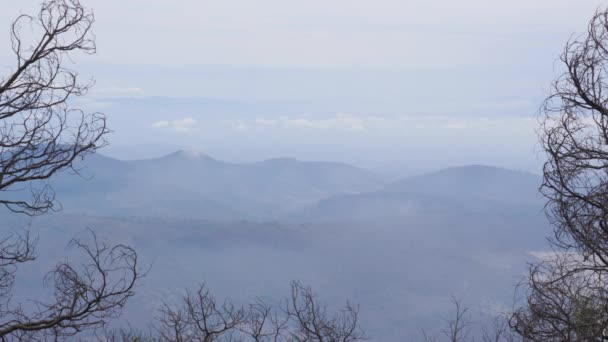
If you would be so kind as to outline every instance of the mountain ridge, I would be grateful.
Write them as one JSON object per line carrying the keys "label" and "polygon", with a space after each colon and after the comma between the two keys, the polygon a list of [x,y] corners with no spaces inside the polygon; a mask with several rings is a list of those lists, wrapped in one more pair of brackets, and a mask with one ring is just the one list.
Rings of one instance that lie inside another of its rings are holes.
{"label": "mountain ridge", "polygon": [[530,214],[542,207],[542,199],[537,190],[541,177],[527,172],[485,165],[466,165],[459,167],[452,167],[420,175],[408,177],[387,184],[380,190],[355,194],[339,194],[321,200],[297,213],[292,213],[291,219],[303,220],[338,221],[392,219],[405,219],[420,215],[435,215],[458,211],[462,213],[479,214],[486,212],[504,211],[508,210]]}
{"label": "mountain ridge", "polygon": [[64,175],[53,181],[59,199],[70,211],[101,212],[107,215],[131,215],[223,220],[245,219],[252,220],[322,220],[326,218],[334,220],[348,220],[354,217],[377,220],[386,217],[406,217],[424,212],[467,210],[496,210],[500,207],[537,207],[536,188],[540,181],[538,176],[524,172],[483,165],[469,165],[444,169],[387,183],[381,176],[368,170],[342,163],[319,161],[301,161],[294,158],[274,158],[248,163],[237,163],[222,161],[200,151],[179,150],[161,157],[142,160],[120,161],[97,153],[74,165],[85,179]]}
{"label": "mountain ridge", "polygon": [[250,163],[236,163],[220,161],[202,152],[180,150],[161,157],[141,160],[122,161],[99,154],[90,155],[74,164],[87,181],[65,173],[54,179],[53,184],[61,201],[67,203],[66,207],[89,212],[104,209],[106,214],[123,214],[132,211],[139,215],[161,215],[216,219],[274,219],[289,211],[311,204],[325,197],[340,193],[354,193],[379,189],[385,184],[382,178],[373,172],[343,163],[301,161],[291,158],[276,158]]}

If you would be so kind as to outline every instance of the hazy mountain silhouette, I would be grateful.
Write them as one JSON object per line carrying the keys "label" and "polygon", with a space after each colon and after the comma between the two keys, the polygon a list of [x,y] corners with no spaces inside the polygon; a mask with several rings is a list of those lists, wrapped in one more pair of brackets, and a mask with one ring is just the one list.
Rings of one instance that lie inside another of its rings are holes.
{"label": "hazy mountain silhouette", "polygon": [[500,202],[531,203],[537,204],[540,198],[537,190],[542,182],[540,176],[521,171],[516,171],[502,168],[480,165],[471,165],[444,169],[433,173],[411,177],[386,185],[383,191],[390,192],[411,193],[415,194],[436,195],[460,199],[467,198],[473,198],[489,200]]}
{"label": "hazy mountain silhouette", "polygon": [[[519,280],[530,252],[544,249],[544,238],[549,231],[536,190],[541,178],[528,173],[478,165],[452,168],[388,183],[369,171],[344,164],[325,162],[305,162],[287,158],[279,158],[253,163],[226,163],[200,152],[180,151],[156,159],[123,162],[97,154],[75,164],[82,177],[64,174],[54,180],[55,189],[65,208],[64,212],[34,219],[31,225],[44,243],[41,252],[46,258],[33,264],[37,276],[64,256],[65,244],[72,236],[86,234],[89,227],[102,236],[134,246],[144,262],[154,265],[124,317],[137,324],[148,322],[161,302],[174,295],[169,289],[184,289],[204,281],[219,295],[246,301],[251,297],[275,298],[290,280],[301,279],[315,288],[322,288],[327,298],[349,298],[360,305],[363,324],[376,340],[402,340],[403,331],[413,331],[422,326],[433,327],[441,318],[436,312],[448,312],[450,294],[463,294],[466,301],[485,311],[495,307],[494,303],[509,306],[513,287]],[[21,290],[37,293],[34,280],[26,275],[19,284]],[[19,227],[21,216],[9,215],[2,218],[6,227]]]}
{"label": "hazy mountain silhouette", "polygon": [[341,194],[327,198],[295,214],[290,218],[298,220],[338,220],[342,221],[363,220],[373,220],[406,217],[413,217],[417,215],[449,215],[476,212],[497,213],[506,211],[525,213],[538,212],[542,207],[542,201],[537,189],[541,181],[540,177],[529,173],[481,165],[472,165],[445,169],[431,173],[407,178],[388,184],[378,191],[355,194]]}
{"label": "hazy mountain silhouette", "polygon": [[372,172],[345,164],[329,162],[309,162],[286,158],[280,158],[251,163],[230,163],[217,160],[203,153],[188,151],[179,151],[157,159],[128,161],[122,161],[95,154],[76,164],[80,177],[64,174],[56,178],[53,183],[59,198],[68,210],[110,214],[151,216],[173,216],[212,219],[273,219],[316,202],[324,198],[341,193],[357,193],[382,188],[382,179]]}

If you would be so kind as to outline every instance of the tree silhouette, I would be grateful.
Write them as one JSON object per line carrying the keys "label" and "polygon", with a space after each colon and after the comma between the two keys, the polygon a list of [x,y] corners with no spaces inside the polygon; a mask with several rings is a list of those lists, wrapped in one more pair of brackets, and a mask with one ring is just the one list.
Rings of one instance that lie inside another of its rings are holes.
{"label": "tree silhouette", "polygon": [[[42,214],[56,206],[53,191],[46,181],[59,171],[71,168],[75,159],[91,153],[104,144],[104,137],[107,132],[105,117],[99,113],[87,114],[81,110],[70,106],[70,99],[86,94],[91,83],[81,83],[76,72],[64,66],[75,53],[91,54],[95,52],[94,37],[91,30],[95,17],[76,0],[51,0],[43,3],[37,16],[21,15],[11,25],[11,47],[15,57],[15,65],[6,76],[0,78],[0,202],[12,211],[32,215]],[[45,278],[45,284],[53,289],[53,297],[47,300],[30,300],[33,304],[26,307],[13,301],[12,295],[18,266],[35,259],[36,240],[27,230],[7,236],[0,241],[0,339],[24,341],[53,340],[74,335],[84,330],[100,327],[110,318],[117,317],[127,301],[133,294],[134,285],[140,277],[137,255],[133,249],[124,245],[110,246],[99,240],[92,231],[90,241],[73,240],[69,246],[79,249],[85,256],[78,264],[60,262]]]}

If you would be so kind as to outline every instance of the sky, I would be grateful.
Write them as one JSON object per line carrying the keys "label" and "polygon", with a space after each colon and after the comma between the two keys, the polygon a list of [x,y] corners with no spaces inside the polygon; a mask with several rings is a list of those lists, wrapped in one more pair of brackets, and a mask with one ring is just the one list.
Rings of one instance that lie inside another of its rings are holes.
{"label": "sky", "polygon": [[[587,21],[603,1],[539,0],[494,1],[490,0],[310,0],[306,1],[266,0],[253,1],[241,0],[81,0],[96,13],[95,31],[98,53],[94,56],[75,56],[72,67],[97,80],[95,87],[78,105],[107,113],[113,131],[107,153],[122,158],[150,157],[180,147],[203,151],[217,158],[235,161],[248,161],[280,156],[312,160],[337,160],[397,173],[471,163],[496,165],[537,171],[540,163],[536,135],[538,109],[560,67],[556,61],[567,40],[584,31]],[[35,13],[40,1],[22,0],[7,2],[0,13],[0,46],[8,46],[9,22],[20,13]],[[0,49],[0,71],[13,65],[9,49]]]}

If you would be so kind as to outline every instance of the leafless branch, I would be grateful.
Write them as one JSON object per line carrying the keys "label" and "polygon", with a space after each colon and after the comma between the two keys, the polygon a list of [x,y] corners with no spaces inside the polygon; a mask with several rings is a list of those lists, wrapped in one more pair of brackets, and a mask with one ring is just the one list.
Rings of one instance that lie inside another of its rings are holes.
{"label": "leafless branch", "polygon": [[168,341],[201,341],[206,342],[215,341],[221,338],[225,339],[234,334],[238,327],[244,320],[244,309],[236,307],[228,302],[218,305],[215,299],[206,288],[203,283],[194,294],[189,292],[182,298],[182,306],[175,308],[166,303],[161,311],[160,327],[158,331],[162,339]]}
{"label": "leafless branch", "polygon": [[455,297],[452,297],[451,300],[453,305],[455,309],[455,312],[452,319],[448,320],[447,327],[441,332],[447,337],[450,342],[463,342],[468,340],[469,336],[469,326],[471,323],[470,319],[469,308],[463,305],[461,301]]}
{"label": "leafless branch", "polygon": [[203,285],[194,293],[188,293],[182,298],[181,305],[164,304],[158,326],[159,341],[247,341],[262,342],[297,341],[320,342],[343,342],[360,341],[366,338],[359,327],[357,310],[349,304],[336,314],[330,315],[325,305],[320,304],[310,288],[294,282],[291,287],[291,297],[284,301],[283,310],[276,310],[270,305],[258,298],[247,310],[234,306],[228,302],[218,305],[215,299]]}
{"label": "leafless branch", "polygon": [[339,341],[345,342],[352,341],[359,341],[365,339],[365,334],[360,328],[358,322],[358,309],[354,307],[349,303],[339,312],[333,315],[329,315],[326,306],[319,304],[316,296],[310,287],[305,287],[297,282],[293,282],[291,287],[292,291],[290,303],[287,308],[286,312],[291,319],[295,324],[292,334],[297,341],[316,341],[320,342]]}
{"label": "leafless branch", "polygon": [[514,313],[509,324],[523,337],[532,341],[593,341],[598,339],[603,328],[608,322],[605,274],[608,269],[608,72],[608,10],[597,11],[590,21],[586,33],[568,42],[560,58],[565,72],[554,81],[551,94],[544,103],[540,136],[547,159],[543,169],[543,182],[541,190],[548,200],[546,212],[554,228],[553,245],[555,249],[555,258],[531,265],[528,279],[524,286],[526,293],[526,303]]}
{"label": "leafless branch", "polygon": [[510,322],[511,327],[520,335],[531,341],[590,341],[601,340],[601,333],[608,322],[606,313],[608,298],[607,286],[605,273],[594,269],[587,269],[581,266],[580,257],[575,255],[557,255],[553,259],[531,266],[527,284],[525,284],[527,301],[525,305],[513,313]]}
{"label": "leafless branch", "polygon": [[[37,16],[21,15],[11,25],[12,50],[16,58],[16,65],[8,75],[0,78],[0,192],[4,194],[0,201],[11,210],[31,215],[43,213],[54,206],[54,193],[46,181],[52,175],[71,166],[75,159],[95,151],[100,146],[105,145],[104,136],[107,132],[105,115],[98,113],[86,114],[81,110],[70,107],[70,98],[86,95],[91,83],[79,82],[78,73],[65,67],[66,62],[76,53],[91,54],[95,52],[95,43],[91,28],[95,17],[76,0],[51,0],[43,3]],[[33,32],[26,37],[35,37],[34,41],[28,41],[23,32],[27,27]]]}
{"label": "leafless branch", "polygon": [[82,331],[100,327],[109,319],[118,317],[127,301],[134,293],[135,282],[143,275],[139,272],[137,255],[132,248],[122,245],[110,246],[99,241],[92,231],[90,244],[80,240],[72,240],[70,246],[79,249],[88,261],[77,265],[67,262],[60,263],[46,276],[45,283],[53,289],[54,297],[51,301],[37,301],[34,309],[29,312],[20,306],[3,309],[0,313],[0,337],[4,340],[28,340],[32,341],[71,336]]}

